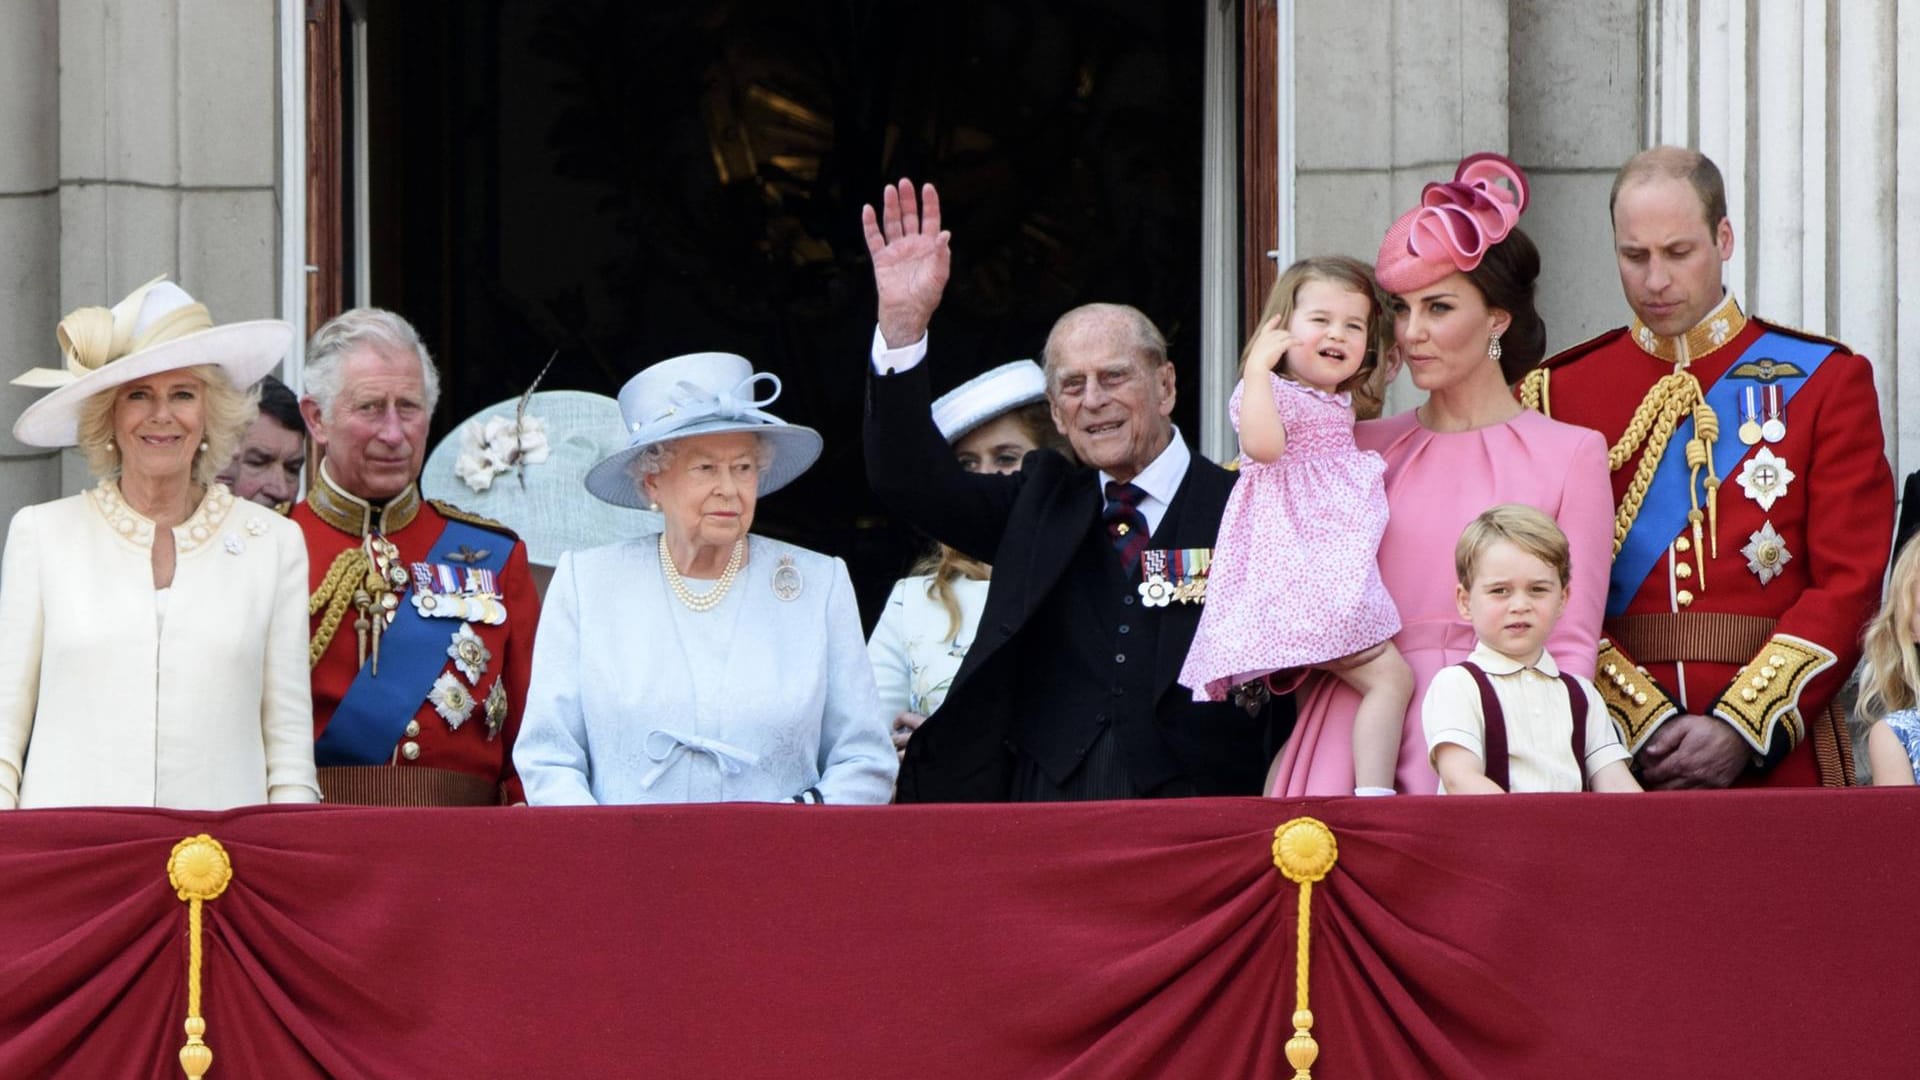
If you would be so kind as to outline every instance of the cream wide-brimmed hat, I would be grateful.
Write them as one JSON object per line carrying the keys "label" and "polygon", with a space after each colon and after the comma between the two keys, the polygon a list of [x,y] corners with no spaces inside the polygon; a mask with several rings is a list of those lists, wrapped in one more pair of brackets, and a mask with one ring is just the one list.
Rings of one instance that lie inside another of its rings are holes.
{"label": "cream wide-brimmed hat", "polygon": [[953,443],[978,427],[1013,409],[1044,400],[1046,395],[1046,377],[1041,367],[1029,358],[1000,365],[963,382],[932,402],[932,418],[940,433],[949,443]]}
{"label": "cream wide-brimmed hat", "polygon": [[426,461],[420,483],[423,494],[494,519],[512,528],[526,545],[531,563],[555,567],[562,553],[604,545],[662,529],[659,513],[618,507],[584,497],[580,486],[592,465],[625,445],[626,435],[618,403],[609,396],[578,391],[558,390],[535,393],[528,399],[524,415],[519,414],[520,398],[510,399],[480,411],[440,441]]}
{"label": "cream wide-brimmed hat", "polygon": [[[749,360],[734,354],[712,352],[682,355],[652,365],[629,379],[617,398],[628,439],[626,446],[597,463],[587,474],[585,485],[594,496],[618,506],[641,507],[641,497],[627,467],[632,458],[651,445],[699,435],[751,431],[770,441],[774,451],[772,464],[759,473],[758,493],[765,496],[789,483],[817,461],[824,442],[814,429],[788,423],[763,410],[781,394],[780,379],[769,372],[755,373]],[[771,384],[765,397],[754,397],[762,382]]]}
{"label": "cream wide-brimmed hat", "polygon": [[64,357],[60,368],[34,368],[11,381],[16,385],[53,390],[29,406],[13,424],[14,438],[30,446],[56,447],[76,445],[80,404],[97,393],[164,372],[201,365],[217,365],[237,389],[246,389],[270,372],[290,352],[295,336],[293,326],[281,320],[258,320],[215,326],[208,311],[177,285],[156,277],[110,308],[90,307],[79,308],[61,320],[56,335]]}

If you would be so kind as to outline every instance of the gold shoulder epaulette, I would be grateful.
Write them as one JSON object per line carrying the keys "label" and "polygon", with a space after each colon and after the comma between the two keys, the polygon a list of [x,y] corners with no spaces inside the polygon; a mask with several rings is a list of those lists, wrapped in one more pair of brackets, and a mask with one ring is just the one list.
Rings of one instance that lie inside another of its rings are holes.
{"label": "gold shoulder epaulette", "polygon": [[1586,356],[1613,342],[1627,333],[1627,328],[1623,326],[1606,331],[1586,341],[1568,348],[1542,361],[1536,370],[1549,369],[1565,366]]}
{"label": "gold shoulder epaulette", "polygon": [[1842,342],[1826,336],[1758,317],[1750,317],[1750,321],[1759,322],[1768,330],[1814,342],[1831,346],[1837,351],[1852,354],[1853,350]]}
{"label": "gold shoulder epaulette", "polygon": [[1537,367],[1527,372],[1516,388],[1517,396],[1523,408],[1533,410],[1547,416],[1551,417],[1550,384],[1551,369],[1543,367]]}
{"label": "gold shoulder epaulette", "polygon": [[518,541],[517,534],[509,527],[498,521],[463,509],[453,504],[437,499],[428,499],[428,503],[445,517],[500,533],[513,540]]}

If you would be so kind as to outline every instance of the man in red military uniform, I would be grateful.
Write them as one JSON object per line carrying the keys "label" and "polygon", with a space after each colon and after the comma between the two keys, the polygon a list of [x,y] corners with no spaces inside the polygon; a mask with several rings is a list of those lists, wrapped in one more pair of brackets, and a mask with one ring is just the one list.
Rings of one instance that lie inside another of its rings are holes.
{"label": "man in red military uniform", "polygon": [[302,414],[321,454],[312,488],[291,516],[306,534],[310,559],[312,684],[319,782],[328,801],[387,805],[488,805],[525,802],[511,756],[526,697],[538,609],[525,548],[505,526],[421,497],[417,487],[438,378],[415,330],[396,314],[357,308],[332,319],[316,333],[309,348]]}
{"label": "man in red military uniform", "polygon": [[1859,659],[1860,631],[1877,604],[1892,528],[1893,492],[1870,365],[1842,345],[1748,317],[1722,285],[1721,270],[1735,248],[1720,173],[1710,160],[1691,150],[1663,146],[1631,158],[1616,177],[1611,203],[1618,268],[1635,321],[1546,361],[1520,384],[1522,401],[1559,419],[1597,429],[1613,441],[1610,456],[1617,510],[1614,559],[1596,682],[1648,788],[1840,784],[1852,779],[1845,723],[1831,702]]}

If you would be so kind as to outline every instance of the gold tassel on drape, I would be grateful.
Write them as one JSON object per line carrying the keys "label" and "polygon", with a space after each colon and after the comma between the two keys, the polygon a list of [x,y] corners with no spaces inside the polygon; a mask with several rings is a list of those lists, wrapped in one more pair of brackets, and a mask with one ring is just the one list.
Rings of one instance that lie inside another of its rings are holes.
{"label": "gold tassel on drape", "polygon": [[1310,912],[1313,883],[1322,880],[1337,862],[1338,852],[1334,834],[1323,822],[1311,817],[1298,817],[1276,828],[1272,849],[1274,864],[1285,877],[1299,885],[1297,931],[1296,1009],[1292,1016],[1295,1032],[1286,1044],[1285,1055],[1295,1069],[1294,1080],[1311,1080],[1311,1067],[1317,1059],[1318,1045],[1312,1036],[1313,1018],[1309,1002]]}
{"label": "gold tassel on drape", "polygon": [[203,1042],[206,1026],[201,1014],[202,904],[221,896],[232,877],[231,861],[221,844],[206,834],[181,840],[174,846],[168,864],[168,877],[179,898],[189,904],[189,948],[187,1017],[184,1025],[188,1041],[178,1053],[182,1066],[190,1080],[201,1080],[212,1064],[212,1050]]}

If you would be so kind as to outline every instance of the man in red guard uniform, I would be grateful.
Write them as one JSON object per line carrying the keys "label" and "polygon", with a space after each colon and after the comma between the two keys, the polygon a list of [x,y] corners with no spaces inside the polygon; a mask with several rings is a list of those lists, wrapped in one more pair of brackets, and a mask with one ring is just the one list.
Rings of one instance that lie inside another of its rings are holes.
{"label": "man in red guard uniform", "polygon": [[1635,155],[1618,173],[1611,198],[1617,264],[1634,322],[1547,360],[1520,383],[1522,401],[1558,419],[1598,429],[1613,442],[1609,457],[1617,509],[1614,558],[1596,681],[1645,786],[1655,788],[1843,784],[1851,781],[1851,756],[1844,721],[1832,701],[1859,658],[1860,632],[1877,603],[1893,520],[1892,483],[1869,362],[1840,344],[1748,317],[1721,283],[1722,264],[1732,257],[1735,241],[1718,168],[1696,151],[1664,146]]}
{"label": "man in red guard uniform", "polygon": [[307,500],[291,513],[306,535],[310,562],[313,701],[320,783],[328,801],[380,805],[490,805],[525,802],[511,759],[528,685],[538,605],[524,545],[505,527],[442,502],[421,500],[417,484],[440,386],[429,356],[413,327],[397,315],[377,309],[353,309],[332,319],[315,334],[308,351],[301,411],[321,456]]}

